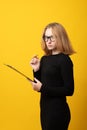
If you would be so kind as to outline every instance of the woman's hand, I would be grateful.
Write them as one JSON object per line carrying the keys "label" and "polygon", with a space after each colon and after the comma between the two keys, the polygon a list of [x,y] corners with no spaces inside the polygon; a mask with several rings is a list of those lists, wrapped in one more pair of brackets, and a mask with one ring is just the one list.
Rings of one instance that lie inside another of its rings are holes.
{"label": "woman's hand", "polygon": [[38,92],[38,90],[39,92],[42,86],[42,84],[38,79],[34,78],[35,82],[31,82],[33,89]]}
{"label": "woman's hand", "polygon": [[37,56],[36,54],[32,59],[31,58],[30,64],[32,67],[34,71],[35,72],[39,70],[40,66],[40,61],[38,57]]}

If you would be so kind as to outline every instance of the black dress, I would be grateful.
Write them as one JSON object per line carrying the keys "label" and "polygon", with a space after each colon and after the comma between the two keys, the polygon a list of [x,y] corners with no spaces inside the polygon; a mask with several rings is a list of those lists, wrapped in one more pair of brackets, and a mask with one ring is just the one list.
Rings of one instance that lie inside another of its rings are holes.
{"label": "black dress", "polygon": [[68,130],[68,126],[70,121],[71,116],[69,107],[66,100],[66,96],[70,96],[73,94],[74,90],[74,86],[73,71],[73,64],[69,56],[62,53],[59,54],[46,56],[43,56],[41,59],[41,63],[39,71],[35,72],[34,71],[34,76],[42,82],[42,86],[40,91],[41,93],[40,105],[41,111],[40,115],[41,117],[41,122],[42,130]]}

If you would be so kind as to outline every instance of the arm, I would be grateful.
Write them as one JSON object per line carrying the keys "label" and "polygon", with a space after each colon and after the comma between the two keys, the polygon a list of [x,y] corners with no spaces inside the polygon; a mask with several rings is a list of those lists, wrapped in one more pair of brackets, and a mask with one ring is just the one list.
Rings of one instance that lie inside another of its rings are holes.
{"label": "arm", "polygon": [[34,77],[40,81],[41,81],[41,70],[43,59],[45,56],[43,56],[40,61],[40,63],[39,70],[35,71],[33,69],[33,73]]}
{"label": "arm", "polygon": [[35,73],[33,69],[33,73],[34,77],[40,81],[41,81],[41,73],[40,69],[37,71]]}
{"label": "arm", "polygon": [[33,74],[35,78],[34,79],[35,82],[32,82],[32,86],[34,90],[39,92],[42,86],[41,79],[41,62],[40,60],[40,65],[38,70],[36,72],[33,68]]}

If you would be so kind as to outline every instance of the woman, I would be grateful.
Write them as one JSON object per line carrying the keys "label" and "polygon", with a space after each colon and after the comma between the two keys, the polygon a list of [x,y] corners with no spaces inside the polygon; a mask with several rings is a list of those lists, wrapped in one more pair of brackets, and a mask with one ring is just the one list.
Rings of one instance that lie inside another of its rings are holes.
{"label": "woman", "polygon": [[32,82],[32,86],[35,91],[41,92],[40,106],[41,110],[40,117],[41,115],[41,122],[42,130],[68,130],[68,128],[71,116],[69,107],[67,103],[66,96],[72,96],[72,95],[74,91],[74,87],[73,68],[73,64],[69,56],[75,52],[71,46],[68,36],[64,28],[61,24],[57,23],[50,23],[45,27],[42,38],[42,49],[44,50],[45,54],[41,59],[40,61],[37,56],[33,57],[30,63],[33,69],[35,80],[35,82]]}

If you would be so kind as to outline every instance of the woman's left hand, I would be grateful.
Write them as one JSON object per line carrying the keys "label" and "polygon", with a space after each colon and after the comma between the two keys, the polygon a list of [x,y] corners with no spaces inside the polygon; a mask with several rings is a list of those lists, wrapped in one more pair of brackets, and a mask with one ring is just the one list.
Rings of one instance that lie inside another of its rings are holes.
{"label": "woman's left hand", "polygon": [[40,91],[42,84],[38,79],[34,78],[35,82],[31,82],[32,86],[35,91]]}

